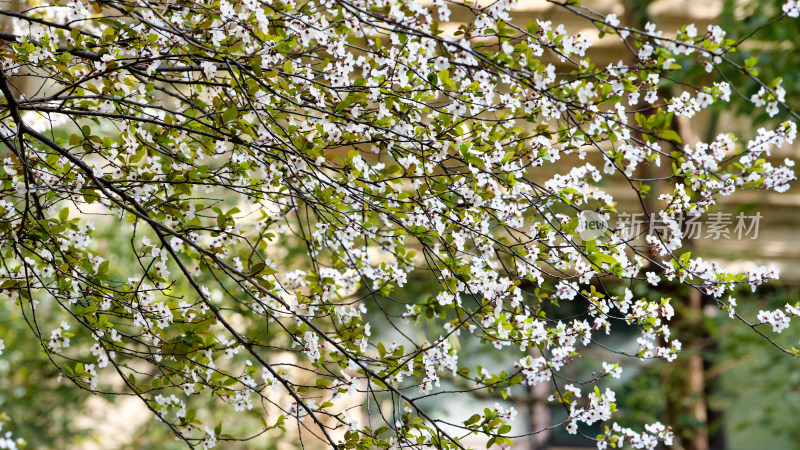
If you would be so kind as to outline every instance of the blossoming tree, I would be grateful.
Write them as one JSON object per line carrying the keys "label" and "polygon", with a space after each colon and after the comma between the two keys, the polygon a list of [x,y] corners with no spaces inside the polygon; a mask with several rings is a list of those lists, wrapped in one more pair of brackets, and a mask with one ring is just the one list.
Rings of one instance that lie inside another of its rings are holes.
{"label": "blossoming tree", "polygon": [[[633,298],[633,284],[684,283],[716,299],[720,308],[764,336],[786,327],[799,310],[791,305],[753,317],[738,316],[731,291],[739,285],[757,286],[778,275],[770,267],[737,274],[685,251],[681,217],[707,214],[719,198],[746,189],[785,191],[795,178],[791,165],[766,162],[770,149],[794,142],[797,126],[788,120],[746,142],[724,133],[711,142],[683,143],[670,124],[674,116],[691,117],[714,103],[728,101],[734,88],[720,79],[663,99],[658,86],[683,64],[735,68],[758,83],[759,90],[745,95],[773,116],[797,118],[786,106],[780,80],[760,81],[753,61],[737,62],[731,55],[742,42],[729,39],[719,26],[662,31],[650,24],[638,31],[571,1],[553,4],[599,30],[600,39],[620,39],[631,55],[603,68],[591,62],[591,37],[541,19],[518,25],[513,2],[354,0],[72,1],[31,2],[23,12],[0,10],[15,26],[2,34],[0,138],[4,146],[0,227],[3,301],[15,302],[63,378],[85,389],[137,396],[176,437],[191,446],[214,447],[221,440],[249,439],[291,425],[299,428],[301,443],[339,448],[466,448],[476,435],[490,445],[514,444],[510,421],[517,412],[501,408],[473,411],[465,421],[453,421],[424,407],[426,398],[465,395],[442,384],[444,374],[469,386],[463,390],[514,393],[514,386],[545,385],[568,416],[560,425],[598,444],[641,448],[672,443],[671,429],[657,422],[637,431],[615,424],[615,392],[594,387],[603,376],[620,377],[622,366],[604,361],[588,379],[570,380],[562,371],[589,349],[636,358],[673,360],[682,344],[669,330],[675,298]],[[632,198],[644,198],[655,183],[669,183],[669,190],[641,205],[643,213],[665,225],[645,236],[631,236],[606,224],[618,202],[600,186],[613,176],[626,180]],[[234,415],[261,411],[260,431],[246,436],[228,434],[190,406],[195,398],[212,398]],[[472,367],[459,358],[459,346],[469,341],[516,355],[513,368]],[[403,296],[409,275],[433,278],[438,288],[421,303]],[[603,343],[613,326],[637,329],[638,348],[613,348]],[[101,226],[129,241],[127,252],[110,254],[95,236]],[[36,319],[40,311],[61,311],[61,326],[45,330]],[[581,313],[565,319],[545,313],[568,302]],[[641,177],[639,169],[650,164],[667,169],[667,177]],[[591,158],[567,167],[555,163],[571,153]],[[791,0],[783,5],[783,16],[798,17],[799,5]],[[303,249],[300,257],[288,257],[277,250],[288,245]],[[385,343],[371,333],[378,327],[396,338]],[[366,311],[383,311],[381,322],[368,323]],[[602,434],[585,435],[588,425],[605,424]],[[626,285],[622,295],[611,295],[605,285]],[[414,324],[426,324],[423,333],[406,332]],[[375,404],[365,420],[363,405]]]}

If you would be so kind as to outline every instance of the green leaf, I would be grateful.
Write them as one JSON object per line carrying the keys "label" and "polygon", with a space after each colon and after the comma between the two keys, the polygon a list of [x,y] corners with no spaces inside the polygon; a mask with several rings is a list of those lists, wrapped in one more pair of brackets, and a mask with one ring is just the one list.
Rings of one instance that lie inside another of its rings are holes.
{"label": "green leaf", "polygon": [[482,417],[478,414],[474,414],[468,419],[464,422],[464,425],[467,426],[471,425],[478,422],[481,418]]}
{"label": "green leaf", "polygon": [[657,134],[659,137],[665,140],[676,142],[680,144],[683,142],[679,134],[675,131],[671,129],[663,129],[665,130],[660,130]]}
{"label": "green leaf", "polygon": [[259,274],[260,273],[266,268],[266,264],[262,262],[258,262],[251,267],[251,276],[254,276]]}
{"label": "green leaf", "polygon": [[231,107],[224,112],[222,116],[223,122],[227,123],[232,121],[238,117],[239,112],[237,108],[235,107]]}

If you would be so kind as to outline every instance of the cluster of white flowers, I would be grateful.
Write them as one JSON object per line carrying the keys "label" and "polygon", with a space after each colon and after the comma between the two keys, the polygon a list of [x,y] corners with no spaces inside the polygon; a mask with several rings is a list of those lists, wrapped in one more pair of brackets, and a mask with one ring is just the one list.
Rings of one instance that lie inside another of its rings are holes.
{"label": "cluster of white flowers", "polygon": [[97,364],[99,368],[103,368],[107,367],[110,358],[115,358],[115,351],[108,351],[99,343],[94,343],[90,349],[91,353],[97,358]]}
{"label": "cluster of white flowers", "polygon": [[747,282],[751,287],[753,292],[755,292],[755,288],[771,279],[779,279],[779,272],[774,265],[770,265],[770,267],[762,266],[758,266],[748,271],[748,277]]}
{"label": "cluster of white flowers", "polygon": [[[566,428],[572,435],[578,432],[578,423],[584,423],[589,426],[598,421],[605,421],[609,420],[614,409],[614,403],[616,399],[615,393],[608,388],[602,393],[597,389],[589,393],[585,406],[578,406],[578,401],[570,401],[569,423]],[[580,389],[572,385],[568,385],[564,388],[577,398],[581,397]]]}
{"label": "cluster of white flowers", "polygon": [[[6,195],[0,201],[0,239],[11,248],[41,230],[30,227],[45,217],[53,233],[32,251],[21,250],[1,270],[4,294],[16,301],[57,302],[92,329],[91,358],[79,375],[96,389],[98,368],[125,365],[139,353],[120,350],[128,345],[148,345],[150,365],[173,364],[174,377],[151,394],[154,404],[185,418],[185,403],[172,393],[193,395],[223,384],[229,388],[219,397],[236,411],[248,411],[269,396],[292,394],[286,413],[299,421],[328,407],[316,393],[302,392],[292,378],[313,365],[332,401],[368,390],[400,394],[412,380],[424,395],[439,393],[443,371],[462,375],[461,341],[473,340],[518,354],[510,381],[531,386],[552,381],[615,323],[639,328],[637,357],[675,360],[682,344],[668,327],[675,313],[668,299],[634,298],[632,287],[613,296],[594,281],[612,279],[654,288],[674,281],[689,284],[718,299],[738,285],[759,286],[779,275],[773,267],[733,275],[715,262],[672,254],[686,243],[679,218],[710,213],[720,197],[751,188],[785,191],[796,178],[791,163],[764,162],[771,149],[795,142],[797,131],[792,121],[761,131],[740,148],[732,134],[683,146],[669,124],[674,114],[690,120],[717,101],[729,101],[733,89],[718,81],[664,99],[659,96],[669,74],[691,56],[710,72],[733,52],[722,27],[685,25],[672,37],[649,22],[642,31],[625,27],[615,14],[587,16],[630,46],[632,58],[602,67],[589,61],[593,41],[585,32],[569,33],[566,26],[536,19],[525,29],[511,27],[516,0],[500,0],[482,8],[441,0],[427,6],[415,1],[375,0],[308,3],[221,0],[212,15],[181,7],[163,9],[138,1],[129,21],[100,21],[80,2],[30,9],[37,21],[13,20],[18,38],[0,64],[4,74],[46,73],[52,85],[81,96],[25,99],[23,119],[0,116],[0,134],[16,137],[22,126],[45,132],[57,125],[69,130],[67,143],[45,141],[3,161]],[[662,222],[661,230],[641,236],[603,226],[593,240],[587,233],[593,225],[579,207],[607,222],[620,200],[601,187],[617,177],[642,186],[630,192],[644,197],[653,182],[636,175],[649,164],[662,168],[675,183],[671,193],[661,190],[648,217]],[[132,270],[118,282],[117,256],[101,252],[94,228],[81,222],[92,210],[131,221]],[[551,398],[570,403],[567,430],[612,420],[615,392],[582,391],[574,381]],[[598,443],[650,448],[672,442],[671,431],[657,422],[640,433],[614,425]],[[395,317],[385,300],[405,302],[402,319],[425,325],[385,349],[370,313],[381,311],[389,321]],[[779,82],[763,86],[749,100],[772,116],[780,114],[787,95]],[[220,432],[163,416],[175,429],[209,448],[216,446]],[[263,366],[259,386],[256,366],[244,358],[271,358],[282,350],[302,355],[286,372]],[[798,310],[791,306],[758,314],[758,322],[781,332]],[[427,268],[439,284],[417,303],[403,294]],[[70,321],[52,330],[46,348],[55,355],[70,347]],[[451,436],[428,418],[429,431],[419,431],[421,445],[440,446]],[[71,113],[90,109],[112,127],[80,127]],[[553,319],[543,306],[563,302],[580,311],[577,317]],[[473,380],[488,389],[508,374],[483,368]],[[344,410],[331,412],[352,433],[363,427]],[[451,21],[465,12],[473,18],[470,27],[451,35]],[[423,407],[411,405],[399,427],[414,427]],[[600,376],[621,377],[622,365],[603,362]],[[517,412],[497,405],[493,413],[507,423]],[[308,250],[301,264],[282,244]],[[783,14],[798,17],[798,2],[786,1]],[[247,326],[292,336],[263,338]],[[575,160],[582,160],[565,170],[552,170],[554,164]],[[735,299],[719,304],[735,317]],[[46,294],[31,299],[18,285]]]}
{"label": "cluster of white flowers", "polygon": [[793,0],[787,0],[782,7],[783,12],[790,17],[796,18],[800,16],[800,2]]}
{"label": "cluster of white flowers", "polygon": [[779,104],[784,103],[785,101],[785,90],[779,82],[776,86],[769,90],[766,86],[762,86],[759,90],[757,94],[753,94],[750,100],[754,103],[756,107],[761,107],[766,105],[766,111],[771,118],[778,114],[779,110]]}
{"label": "cluster of white flowers", "polygon": [[645,425],[645,432],[637,432],[629,428],[622,427],[616,421],[606,433],[606,439],[600,440],[597,444],[598,450],[606,450],[611,442],[615,448],[620,448],[624,447],[626,443],[636,449],[645,449],[652,450],[657,448],[661,445],[669,446],[673,445],[674,436],[670,427],[665,426],[659,422],[651,424]]}
{"label": "cluster of white flowers", "polygon": [[48,342],[48,348],[51,352],[55,352],[61,349],[67,349],[70,345],[70,338],[67,332],[70,328],[70,324],[65,321],[62,321],[60,326],[56,329],[52,330],[50,339]]}
{"label": "cluster of white flowers", "polygon": [[431,391],[434,385],[439,386],[441,382],[437,373],[441,370],[448,370],[455,374],[458,368],[458,356],[456,350],[452,347],[447,339],[441,338],[423,354],[422,363],[425,373],[425,375],[420,386],[421,393],[427,393]]}
{"label": "cluster of white flowers", "polygon": [[[781,309],[770,311],[760,310],[757,316],[759,323],[764,324],[768,324],[772,326],[772,332],[780,333],[785,329],[789,327],[791,318],[800,316],[800,310],[797,305],[786,304],[783,310]],[[735,301],[731,303],[735,307]]]}
{"label": "cluster of white flowers", "polygon": [[[7,431],[0,435],[0,449],[9,450],[17,450],[25,446],[25,442],[22,438],[18,438],[14,439],[11,431]],[[0,423],[0,432],[2,432],[3,423]]]}

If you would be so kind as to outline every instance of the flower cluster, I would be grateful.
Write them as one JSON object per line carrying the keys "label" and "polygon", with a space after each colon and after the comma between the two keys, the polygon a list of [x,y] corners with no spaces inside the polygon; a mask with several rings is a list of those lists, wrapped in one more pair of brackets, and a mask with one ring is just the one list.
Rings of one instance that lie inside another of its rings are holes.
{"label": "flower cluster", "polygon": [[[517,1],[502,0],[480,9],[467,2],[378,0],[168,2],[159,5],[143,0],[90,9],[80,2],[38,3],[15,20],[14,37],[0,46],[0,87],[8,105],[0,114],[0,132],[11,148],[0,169],[1,293],[29,313],[62,312],[41,342],[63,376],[94,391],[105,377],[118,376],[187,444],[211,448],[231,437],[190,406],[195,398],[213,399],[242,419],[263,408],[262,433],[283,430],[285,418],[336,448],[390,447],[459,448],[462,431],[479,433],[490,444],[507,445],[516,411],[497,405],[452,428],[425,407],[425,397],[450,398],[465,383],[480,393],[514,395],[521,386],[547,385],[553,401],[569,403],[568,432],[612,421],[617,409],[614,390],[595,388],[600,377],[620,378],[623,362],[596,367],[600,376],[564,385],[565,370],[586,352],[609,348],[601,340],[619,326],[636,330],[637,352],[615,349],[620,355],[673,361],[683,345],[670,328],[674,301],[649,294],[636,299],[630,286],[655,287],[681,282],[718,300],[740,286],[758,287],[779,274],[765,267],[734,274],[717,263],[679,251],[687,241],[678,218],[712,213],[718,198],[749,189],[785,191],[796,178],[792,161],[766,161],[772,150],[796,141],[796,125],[789,121],[761,131],[743,146],[733,134],[684,145],[671,122],[693,119],[715,103],[729,102],[734,88],[721,80],[663,99],[661,92],[671,73],[688,61],[711,69],[729,63],[736,45],[718,25],[701,32],[691,23],[672,33],[648,23],[642,31],[624,27],[615,15],[559,6],[600,27],[604,39],[622,40],[632,52],[624,62],[594,63],[593,36],[540,18],[523,27],[512,25]],[[661,193],[641,213],[665,223],[642,238],[608,226],[594,231],[586,213],[607,221],[623,195],[602,187],[617,180],[630,187],[630,196],[645,198],[653,185]],[[638,432],[610,424],[597,446],[629,444],[642,449],[672,442],[671,430],[657,422]],[[366,425],[350,417],[346,403],[367,395],[394,402],[393,414]],[[778,81],[760,88],[750,101],[775,117],[785,109],[785,92]],[[473,367],[465,348],[504,349],[499,367]],[[798,310],[761,311],[757,320],[780,333]],[[11,88],[11,77],[38,85],[23,97]],[[646,179],[647,166],[657,166],[667,175]],[[785,16],[797,16],[797,1],[784,4]],[[719,304],[735,318],[735,298]]]}

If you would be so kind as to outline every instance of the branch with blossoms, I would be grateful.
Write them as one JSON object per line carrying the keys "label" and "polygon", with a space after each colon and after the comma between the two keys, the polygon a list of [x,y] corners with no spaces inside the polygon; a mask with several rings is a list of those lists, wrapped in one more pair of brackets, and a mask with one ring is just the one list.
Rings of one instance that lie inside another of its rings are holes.
{"label": "branch with blossoms", "polygon": [[[720,299],[740,285],[758,286],[778,276],[773,268],[738,274],[681,250],[686,242],[678,217],[707,214],[720,198],[744,189],[785,191],[796,178],[790,164],[772,165],[764,156],[796,139],[796,124],[787,120],[741,146],[732,134],[686,146],[670,125],[675,116],[690,118],[715,103],[729,101],[733,88],[722,80],[694,87],[673,98],[661,98],[659,88],[681,64],[737,67],[761,85],[751,100],[774,115],[798,116],[787,108],[781,82],[761,83],[751,63],[739,67],[727,55],[745,41],[728,40],[720,27],[710,26],[704,35],[689,24],[669,37],[649,23],[643,31],[621,26],[619,20],[570,3],[553,3],[628,48],[631,62],[595,66],[590,36],[541,20],[517,24],[512,0],[490,3],[327,0],[316,2],[102,0],[89,3],[32,1],[24,13],[0,12],[15,21],[0,46],[0,139],[4,145],[0,228],[2,293],[17,304],[51,360],[68,380],[87,390],[137,396],[183,443],[211,448],[221,441],[246,440],[296,427],[301,446],[323,443],[334,448],[467,448],[476,434],[486,444],[511,445],[525,434],[511,434],[515,412],[497,406],[456,422],[428,408],[430,398],[451,398],[469,391],[512,394],[512,387],[548,385],[568,416],[560,426],[575,434],[597,423],[607,424],[596,445],[647,447],[672,443],[671,429],[656,423],[639,432],[615,424],[615,392],[595,387],[603,376],[620,377],[621,367],[604,362],[599,376],[567,382],[563,370],[589,350],[626,355],[602,343],[615,322],[639,331],[637,358],[674,360],[682,344],[668,329],[674,311],[669,299],[613,295],[605,287],[614,283],[661,285],[678,281],[712,297],[735,318],[735,298]],[[610,227],[587,234],[586,211],[608,220],[618,201],[599,186],[607,180],[624,180],[631,198],[643,198],[652,184],[670,182],[675,187],[641,209],[666,225],[639,240]],[[261,419],[253,433],[233,436],[194,406],[206,399],[242,415]],[[513,352],[516,363],[506,371],[472,367],[458,356],[468,342]],[[788,305],[785,311],[762,312],[751,327],[769,323],[779,333],[798,312]],[[437,289],[419,301],[408,297],[410,277],[429,279]],[[43,329],[39,312],[58,310],[64,317],[60,327]],[[634,174],[648,165],[669,167],[667,177],[643,178]],[[124,251],[112,251],[101,237],[105,229],[129,244]],[[547,312],[567,302],[580,312],[568,319]],[[123,380],[123,390],[100,387],[106,375]],[[789,1],[782,16],[797,17],[797,3]]]}

